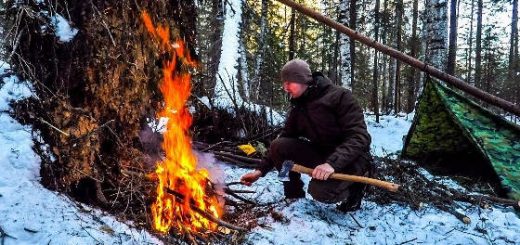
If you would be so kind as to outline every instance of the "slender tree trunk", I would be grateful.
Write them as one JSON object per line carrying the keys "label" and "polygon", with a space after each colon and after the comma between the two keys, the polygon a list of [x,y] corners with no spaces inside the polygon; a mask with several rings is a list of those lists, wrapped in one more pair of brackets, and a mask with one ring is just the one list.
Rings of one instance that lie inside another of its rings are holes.
{"label": "slender tree trunk", "polygon": [[[351,68],[351,76],[350,74],[351,80],[351,89],[354,94],[356,87],[355,67],[356,63],[355,42],[350,42],[350,48]],[[349,17],[350,26],[353,30],[357,29],[356,24],[357,26],[357,8],[356,6],[357,0],[350,0],[350,7],[349,12],[350,10]]]}
{"label": "slender tree trunk", "polygon": [[[513,8],[511,20],[511,34],[509,50],[509,61],[508,74],[507,78],[509,82],[513,84],[513,90],[518,82],[518,73],[517,75],[518,69],[518,0],[513,0],[512,2]],[[511,94],[511,101],[517,101],[516,94]]]}
{"label": "slender tree trunk", "polygon": [[295,26],[295,19],[296,11],[293,9],[291,9],[290,27],[289,40],[289,45],[288,60],[291,60],[295,58],[296,48],[295,37],[296,39]]}
{"label": "slender tree trunk", "polygon": [[[398,114],[401,110],[400,102],[401,100],[400,92],[401,66],[401,62],[398,60],[396,60],[395,83],[394,88],[395,86],[394,105],[394,113]],[[396,40],[397,44],[396,47],[398,51],[402,51],[402,36],[402,29],[403,7],[403,0],[398,0],[396,4],[396,12],[397,24],[396,22],[397,32]]]}
{"label": "slender tree trunk", "polygon": [[481,50],[482,42],[482,18],[483,4],[483,0],[477,0],[477,19],[476,40],[476,48],[475,53],[476,51],[475,68],[475,86],[479,87],[480,88],[482,87],[481,78],[482,70],[481,65],[482,59],[481,54],[482,56],[482,48]]}
{"label": "slender tree trunk", "polygon": [[[389,78],[390,70],[389,72],[390,67],[389,60],[392,58],[384,55],[383,55],[379,62],[383,65],[379,66],[374,65],[376,70],[378,66],[382,68],[380,77],[382,77],[381,87],[377,89],[381,91],[381,112],[386,113],[388,109],[389,101],[388,97],[391,97],[391,94],[389,94]],[[385,25],[381,30],[381,35],[380,42],[385,45],[389,44],[389,38],[387,38],[388,29],[390,28],[390,25]],[[388,23],[387,12],[388,0],[383,0],[383,8],[382,13],[386,13],[381,16],[381,20],[380,23]]]}
{"label": "slender tree trunk", "polygon": [[202,90],[201,93],[202,95],[206,95],[210,98],[212,98],[214,94],[214,88],[217,82],[217,74],[221,55],[222,41],[223,24],[224,16],[224,8],[223,4],[221,0],[211,0],[211,11],[215,14],[209,15],[210,20],[209,20],[211,28],[206,28],[210,33],[208,43],[205,47],[207,47],[207,57],[205,66],[206,68],[205,75],[201,83]]}
{"label": "slender tree trunk", "polygon": [[469,49],[468,56],[467,75],[466,79],[468,83],[474,85],[474,79],[472,79],[472,72],[473,66],[472,68],[473,48],[473,28],[475,0],[471,0],[470,28],[467,40],[468,40],[468,45]]}
{"label": "slender tree trunk", "polygon": [[[351,48],[351,44],[350,40],[348,36],[344,34],[340,34],[341,52],[341,67],[340,71],[341,77],[341,86],[352,89],[352,73]],[[349,18],[350,14],[350,8],[351,0],[341,0],[339,4],[339,11],[338,22],[346,26],[350,26]]]}
{"label": "slender tree trunk", "polygon": [[[410,44],[411,48],[410,55],[413,57],[417,57],[419,51],[420,41],[417,35],[418,13],[418,0],[413,0],[412,25],[412,32]],[[411,69],[407,79],[407,96],[406,113],[409,113],[413,111],[416,98],[415,94],[416,94],[415,86],[416,86],[417,73],[416,69]]]}
{"label": "slender tree trunk", "polygon": [[455,74],[456,57],[457,43],[457,0],[450,0],[450,24],[449,41],[448,56],[447,73],[453,75]]}
{"label": "slender tree trunk", "polygon": [[[372,101],[374,112],[376,116],[376,122],[379,123],[379,112],[378,91],[378,52],[376,49],[374,52],[373,73],[372,82],[373,82]],[[379,20],[380,0],[376,0],[374,12],[375,17],[374,18],[374,39],[377,43],[379,36],[379,24],[380,26]]]}
{"label": "slender tree trunk", "polygon": [[253,79],[252,78],[253,83],[252,94],[254,95],[252,99],[256,102],[259,100],[261,82],[262,80],[262,71],[264,67],[264,62],[266,51],[267,22],[268,6],[269,0],[262,0],[261,10],[260,29],[260,34],[258,42],[259,47],[258,51]]}

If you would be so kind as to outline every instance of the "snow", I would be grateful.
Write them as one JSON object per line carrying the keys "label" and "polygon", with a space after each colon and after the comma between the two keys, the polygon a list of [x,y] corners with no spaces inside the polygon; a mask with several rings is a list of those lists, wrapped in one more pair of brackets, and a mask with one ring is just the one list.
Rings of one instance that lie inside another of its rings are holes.
{"label": "snow", "polygon": [[383,157],[402,150],[404,138],[407,134],[413,120],[414,113],[410,113],[410,114],[394,116],[381,116],[379,124],[375,122],[375,116],[364,116],[367,123],[368,131],[372,138],[371,151],[372,155]]}
{"label": "snow", "polygon": [[68,42],[73,39],[76,34],[78,33],[78,29],[72,28],[69,24],[68,20],[66,19],[62,16],[58,14],[54,14],[51,18],[52,25],[54,26],[55,30],[55,34],[59,39],[62,42]]}
{"label": "snow", "polygon": [[[6,112],[10,109],[9,102],[31,96],[31,89],[26,82],[20,82],[16,76],[9,76],[0,82],[0,154],[0,226],[10,237],[6,237],[4,243],[0,243],[6,245],[17,244],[160,244],[161,242],[143,230],[135,229],[129,225],[119,222],[113,217],[99,210],[74,202],[62,195],[44,188],[40,183],[40,157],[32,150],[33,142],[32,131],[30,127],[21,125]],[[0,76],[10,67],[0,60]]]}
{"label": "snow", "polygon": [[[466,225],[453,216],[428,205],[416,211],[398,204],[380,205],[368,200],[363,201],[361,210],[345,214],[337,211],[334,204],[322,204],[315,201],[307,194],[306,198],[293,201],[283,201],[283,189],[274,171],[270,173],[250,187],[237,186],[233,188],[256,190],[249,198],[261,203],[273,203],[274,210],[284,218],[275,220],[271,215],[260,217],[256,221],[259,225],[247,234],[245,243],[250,244],[397,244],[406,242],[412,244],[517,244],[520,239],[520,219],[510,208],[494,207],[485,209],[460,202],[458,210],[471,218],[472,222]],[[0,168],[0,226],[11,237],[5,237],[5,245],[16,244],[161,244],[159,240],[143,230],[136,229],[97,209],[73,202],[67,197],[44,188],[39,182],[40,158],[33,151],[33,134],[30,127],[21,125],[6,112],[10,110],[9,101],[31,96],[31,89],[25,82],[21,82],[14,76],[4,78],[0,85]],[[384,155],[394,153],[402,148],[402,139],[410,127],[413,114],[396,116],[382,116],[379,123],[375,123],[373,116],[367,116],[367,122],[372,139],[372,151],[377,155]],[[235,182],[248,170],[221,163],[211,166],[211,173],[224,171],[225,177],[220,177],[227,182]],[[419,172],[429,179],[434,179],[453,188],[462,189],[457,183],[450,179],[431,175],[425,169]],[[204,162],[213,162],[211,155],[203,154],[198,157]],[[7,64],[0,62],[0,75],[10,68]],[[303,176],[304,181],[308,186],[309,176]]]}
{"label": "snow", "polygon": [[[419,211],[398,204],[380,205],[371,201],[363,200],[361,209],[347,214],[337,211],[334,204],[324,204],[314,201],[310,195],[306,193],[306,198],[293,201],[284,201],[282,185],[279,181],[276,172],[272,171],[249,187],[233,187],[256,191],[249,198],[260,203],[274,203],[274,211],[280,214],[285,218],[274,220],[272,216],[259,217],[257,221],[259,225],[246,236],[246,244],[399,244],[403,243],[416,244],[517,244],[520,240],[520,218],[512,208],[494,207],[485,209],[464,203],[458,203],[458,211],[468,216],[471,220],[471,224],[465,224],[452,215],[426,204]],[[403,145],[402,140],[409,130],[414,114],[391,116],[382,116],[379,123],[375,123],[375,116],[366,116],[369,131],[372,137],[372,152],[380,156],[385,156],[400,151]],[[424,169],[420,169],[420,173],[429,179],[437,181],[453,189],[464,190],[462,186],[458,185],[455,181],[446,177],[434,176]],[[236,181],[249,170],[227,165],[222,165],[225,170],[227,183]],[[310,178],[307,176],[302,176],[306,189]]]}
{"label": "snow", "polygon": [[[471,218],[472,222],[466,225],[452,215],[425,204],[421,209],[416,210],[396,204],[380,205],[373,202],[364,200],[360,210],[345,214],[336,210],[334,204],[324,204],[314,201],[308,193],[305,199],[299,199],[293,202],[283,201],[283,190],[282,185],[278,180],[275,172],[271,172],[250,187],[243,188],[256,191],[250,198],[260,203],[269,203],[276,202],[273,209],[283,216],[285,221],[275,221],[271,216],[261,217],[257,221],[259,225],[247,235],[247,244],[398,244],[408,241],[413,244],[516,244],[520,239],[520,219],[511,209],[495,207],[487,209],[476,207],[463,203],[457,203],[463,208],[459,211]],[[225,171],[228,175],[226,182],[237,181],[247,170],[230,166],[225,166]],[[302,177],[306,185],[310,179],[307,175]],[[457,184],[451,182],[450,187]]]}

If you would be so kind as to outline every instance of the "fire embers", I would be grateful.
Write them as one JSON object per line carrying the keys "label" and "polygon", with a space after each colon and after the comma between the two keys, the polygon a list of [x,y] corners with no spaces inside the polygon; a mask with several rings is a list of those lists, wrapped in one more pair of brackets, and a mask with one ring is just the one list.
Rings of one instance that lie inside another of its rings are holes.
{"label": "fire embers", "polygon": [[216,224],[209,221],[203,214],[208,214],[216,218],[220,217],[222,211],[217,198],[213,191],[209,191],[208,171],[204,169],[197,169],[197,159],[192,150],[191,140],[188,131],[193,119],[185,105],[190,95],[191,85],[191,76],[188,71],[196,65],[182,41],[170,42],[170,32],[167,27],[160,25],[155,28],[148,13],[142,12],[142,18],[148,31],[157,43],[164,58],[162,71],[164,79],[158,84],[164,99],[163,109],[158,116],[168,118],[163,139],[162,147],[165,153],[165,158],[157,163],[154,177],[157,181],[157,198],[151,209],[155,229],[161,232],[168,232],[171,228],[175,228],[182,232],[192,233],[196,231],[216,229]]}

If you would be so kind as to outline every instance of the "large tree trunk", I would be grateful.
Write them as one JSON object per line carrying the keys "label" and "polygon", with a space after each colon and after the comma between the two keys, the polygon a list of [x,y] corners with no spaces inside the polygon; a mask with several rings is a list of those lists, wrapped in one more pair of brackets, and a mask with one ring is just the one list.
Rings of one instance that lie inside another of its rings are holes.
{"label": "large tree trunk", "polygon": [[450,12],[449,41],[448,56],[448,60],[446,72],[451,75],[455,74],[456,57],[457,43],[457,0],[450,0]]}
{"label": "large tree trunk", "polygon": [[[142,23],[141,10],[147,10],[155,22],[160,22],[173,29],[172,38],[183,39],[194,57],[195,31],[195,1],[132,1],[128,0],[108,1],[81,1],[59,0],[49,6],[46,1],[39,4],[29,1],[24,5],[25,11],[18,11],[19,5],[12,5],[8,14],[9,21],[19,18],[19,45],[10,47],[17,55],[13,56],[12,67],[26,79],[33,82],[36,97],[17,104],[16,110],[18,119],[33,124],[35,131],[39,131],[42,138],[51,147],[49,153],[43,145],[35,145],[42,158],[41,176],[43,184],[49,188],[67,192],[80,199],[101,205],[110,205],[112,211],[126,211],[125,217],[137,219],[140,223],[147,222],[146,213],[150,195],[151,186],[146,184],[145,173],[151,172],[159,155],[158,141],[150,131],[143,131],[147,124],[147,119],[154,119],[156,110],[162,100],[157,86],[162,76],[161,63],[167,58],[159,50],[159,44],[152,39]],[[68,18],[79,31],[70,42],[60,42],[51,31],[50,15],[39,18],[25,14],[33,11],[39,13],[59,14]],[[141,175],[128,175],[127,171],[143,173]]]}

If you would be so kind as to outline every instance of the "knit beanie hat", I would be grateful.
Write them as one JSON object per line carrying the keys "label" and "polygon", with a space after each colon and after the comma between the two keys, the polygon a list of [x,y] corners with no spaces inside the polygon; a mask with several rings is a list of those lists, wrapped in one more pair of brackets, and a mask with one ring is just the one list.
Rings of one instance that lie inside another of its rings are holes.
{"label": "knit beanie hat", "polygon": [[312,80],[312,74],[308,64],[303,60],[299,59],[293,59],[285,64],[282,69],[281,72],[281,77],[282,81],[287,81],[299,83],[306,84],[310,83]]}

